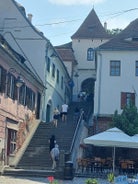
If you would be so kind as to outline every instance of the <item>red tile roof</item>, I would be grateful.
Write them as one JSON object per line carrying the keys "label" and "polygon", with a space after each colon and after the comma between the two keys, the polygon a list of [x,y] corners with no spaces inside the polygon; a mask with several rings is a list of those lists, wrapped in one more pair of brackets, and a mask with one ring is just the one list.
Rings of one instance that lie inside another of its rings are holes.
{"label": "red tile roof", "polygon": [[60,46],[56,46],[55,49],[58,54],[59,54],[63,61],[67,61],[76,62],[74,54],[72,47],[72,43],[71,42]]}

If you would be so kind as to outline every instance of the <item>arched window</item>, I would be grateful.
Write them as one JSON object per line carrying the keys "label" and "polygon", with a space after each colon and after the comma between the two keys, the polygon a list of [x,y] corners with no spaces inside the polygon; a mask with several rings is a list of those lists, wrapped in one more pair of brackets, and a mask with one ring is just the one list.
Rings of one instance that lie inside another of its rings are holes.
{"label": "arched window", "polygon": [[93,61],[94,59],[94,52],[93,48],[88,48],[87,53],[87,60],[89,61]]}

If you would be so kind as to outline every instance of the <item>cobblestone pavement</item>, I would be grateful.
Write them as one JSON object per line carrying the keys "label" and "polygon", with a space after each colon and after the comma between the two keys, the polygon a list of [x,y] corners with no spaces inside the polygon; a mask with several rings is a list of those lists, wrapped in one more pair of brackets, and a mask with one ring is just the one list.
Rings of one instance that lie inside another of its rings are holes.
{"label": "cobblestone pavement", "polygon": [[[43,178],[31,177],[16,177],[4,176],[0,176],[0,184],[49,184],[47,178]],[[85,184],[85,181],[87,178],[76,177],[72,180],[58,180],[59,184]],[[97,179],[99,180],[99,184],[108,184],[106,180]]]}

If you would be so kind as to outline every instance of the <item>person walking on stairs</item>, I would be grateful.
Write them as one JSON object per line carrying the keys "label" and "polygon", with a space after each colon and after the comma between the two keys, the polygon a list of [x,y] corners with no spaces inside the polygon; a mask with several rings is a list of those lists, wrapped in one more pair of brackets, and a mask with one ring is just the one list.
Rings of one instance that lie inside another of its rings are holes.
{"label": "person walking on stairs", "polygon": [[53,116],[53,123],[55,127],[57,127],[59,116],[60,118],[60,113],[57,107],[54,109]]}
{"label": "person walking on stairs", "polygon": [[49,150],[51,153],[51,150],[55,147],[56,141],[55,135],[51,135],[50,139],[49,140]]}
{"label": "person walking on stairs", "polygon": [[56,169],[57,165],[57,163],[59,160],[59,148],[58,144],[55,144],[55,146],[51,151],[52,165],[52,169]]}
{"label": "person walking on stairs", "polygon": [[68,109],[68,105],[66,103],[62,105],[62,121],[65,122],[67,121],[67,117]]}

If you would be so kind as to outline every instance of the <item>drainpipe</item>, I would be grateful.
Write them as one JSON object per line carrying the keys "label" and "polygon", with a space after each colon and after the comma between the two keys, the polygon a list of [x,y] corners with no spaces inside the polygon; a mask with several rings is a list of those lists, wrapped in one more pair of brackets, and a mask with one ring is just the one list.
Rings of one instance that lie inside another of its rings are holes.
{"label": "drainpipe", "polygon": [[97,101],[98,104],[96,118],[96,133],[98,130],[98,119],[97,119],[100,112],[101,98],[100,100],[101,96],[101,81],[102,77],[101,79],[102,64],[102,55],[99,51],[98,54],[100,57],[99,62],[100,60],[99,65],[99,74],[98,78],[99,76],[98,90],[98,103]]}
{"label": "drainpipe", "polygon": [[5,136],[4,149],[4,165],[7,165],[8,163],[7,150],[7,143],[8,135],[7,124],[7,120],[5,120]]}

